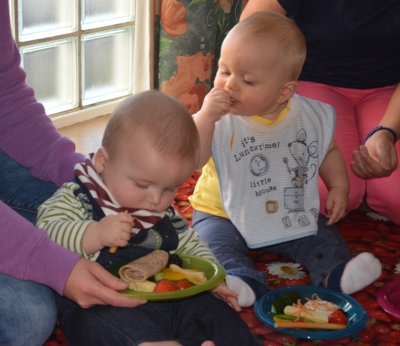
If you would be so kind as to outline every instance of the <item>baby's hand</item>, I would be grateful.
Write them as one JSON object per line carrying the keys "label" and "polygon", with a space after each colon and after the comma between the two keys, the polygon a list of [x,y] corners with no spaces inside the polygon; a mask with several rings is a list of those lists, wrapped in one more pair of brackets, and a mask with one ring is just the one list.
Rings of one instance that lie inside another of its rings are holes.
{"label": "baby's hand", "polygon": [[110,215],[105,217],[98,222],[98,226],[97,228],[99,240],[103,247],[107,246],[112,247],[112,246],[125,247],[130,239],[133,225],[133,218],[130,214],[126,213],[120,213],[116,215]]}
{"label": "baby's hand", "polygon": [[216,123],[223,115],[227,114],[230,110],[230,97],[227,92],[220,88],[213,88],[205,97],[201,111],[203,114],[210,118]]}
{"label": "baby's hand", "polygon": [[241,310],[240,305],[239,307],[237,299],[238,295],[239,294],[233,291],[228,288],[225,282],[223,282],[217,286],[210,291],[218,298],[225,301],[226,302],[233,307],[235,311],[240,312]]}
{"label": "baby's hand", "polygon": [[327,196],[326,203],[326,217],[328,218],[327,225],[331,225],[341,220],[347,214],[349,202],[348,195],[344,190],[338,187],[332,187]]}

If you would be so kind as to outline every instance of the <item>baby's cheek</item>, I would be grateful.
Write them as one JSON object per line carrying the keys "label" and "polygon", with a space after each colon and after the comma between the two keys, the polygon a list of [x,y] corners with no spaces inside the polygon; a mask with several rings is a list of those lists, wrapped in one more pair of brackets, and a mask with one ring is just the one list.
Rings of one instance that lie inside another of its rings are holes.
{"label": "baby's cheek", "polygon": [[175,191],[173,192],[168,192],[164,193],[162,200],[164,206],[165,204],[165,209],[167,209],[172,203],[175,197],[176,193]]}

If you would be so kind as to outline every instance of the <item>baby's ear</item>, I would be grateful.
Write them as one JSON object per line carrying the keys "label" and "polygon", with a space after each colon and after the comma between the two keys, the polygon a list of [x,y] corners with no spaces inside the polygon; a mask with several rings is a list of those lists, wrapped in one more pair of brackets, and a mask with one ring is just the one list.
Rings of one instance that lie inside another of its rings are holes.
{"label": "baby's ear", "polygon": [[296,81],[290,81],[286,83],[285,83],[282,88],[279,96],[277,100],[278,105],[279,104],[282,104],[288,100],[297,92],[298,88],[298,82]]}
{"label": "baby's ear", "polygon": [[102,173],[107,162],[108,158],[108,154],[105,148],[103,147],[102,147],[98,149],[95,155],[95,158],[94,167],[97,173],[100,174]]}

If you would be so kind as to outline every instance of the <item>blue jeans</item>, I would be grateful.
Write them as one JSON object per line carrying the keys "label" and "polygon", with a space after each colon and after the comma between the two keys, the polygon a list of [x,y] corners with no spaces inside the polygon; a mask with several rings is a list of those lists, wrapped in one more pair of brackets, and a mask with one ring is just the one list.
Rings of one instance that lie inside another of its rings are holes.
{"label": "blue jeans", "polygon": [[98,346],[121,345],[136,345],[146,342],[170,341],[174,340],[186,346],[199,346],[206,340],[213,340],[217,346],[261,346],[260,342],[252,335],[249,328],[237,312],[232,309],[227,303],[215,297],[208,291],[185,299],[157,302],[152,302],[132,308],[125,308],[99,305],[84,309],[67,299],[55,294],[61,326],[69,346],[94,345]]}
{"label": "blue jeans", "polygon": [[[268,253],[280,255],[290,259],[302,265],[309,271],[311,283],[316,286],[320,285],[324,278],[335,268],[339,265],[349,260],[351,256],[347,249],[345,242],[335,225],[326,226],[327,219],[321,214],[318,220],[318,233],[314,236],[310,236],[282,243],[260,248],[257,249]],[[268,286],[267,275],[255,268],[251,259],[247,255],[251,249],[248,248],[244,239],[238,230],[229,219],[219,217],[206,213],[195,211],[192,226],[199,234],[201,239],[207,243],[220,263],[223,265],[226,270],[227,274],[251,279],[255,281],[266,289]]]}
{"label": "blue jeans", "polygon": [[0,274],[0,345],[27,346],[43,345],[46,341],[54,329],[57,317],[55,303],[51,288],[32,282],[18,280],[4,274]]}
{"label": "blue jeans", "polygon": [[29,221],[34,224],[36,223],[36,216],[38,207],[53,194],[58,189],[52,182],[45,182],[31,176],[28,169],[20,165],[3,152],[0,150],[0,200],[1,200]]}
{"label": "blue jeans", "polygon": [[[56,322],[57,312],[52,290],[45,286],[32,282],[19,280],[0,273],[0,344],[17,346],[36,345],[43,345],[53,330]],[[0,199],[35,225],[38,206],[53,194],[56,190],[56,186],[52,183],[44,182],[32,177],[27,169],[18,164],[0,150]]]}

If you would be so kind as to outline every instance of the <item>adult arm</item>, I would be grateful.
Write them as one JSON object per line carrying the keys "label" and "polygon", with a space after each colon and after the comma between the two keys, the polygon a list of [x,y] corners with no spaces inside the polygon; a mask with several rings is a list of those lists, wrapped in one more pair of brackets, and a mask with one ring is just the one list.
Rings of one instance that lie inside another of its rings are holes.
{"label": "adult arm", "polygon": [[43,284],[52,288],[61,294],[68,276],[73,267],[76,263],[80,256],[62,248],[47,237],[45,230],[37,229],[30,223],[2,202],[0,202],[0,219],[2,220],[0,228],[0,235],[2,240],[2,244],[0,254],[0,272],[18,279],[31,281]]}
{"label": "adult arm", "polygon": [[[365,144],[360,146],[360,150],[354,150],[353,155],[354,161],[350,163],[352,171],[358,176],[364,178],[369,178],[389,176],[398,166],[398,156],[394,141],[394,136],[390,131],[384,130],[380,130],[371,135],[367,140]],[[390,100],[386,111],[379,124],[385,127],[388,127],[394,130],[399,137],[400,133],[400,83],[395,90]]]}
{"label": "adult arm", "polygon": [[249,0],[247,4],[243,10],[240,19],[241,21],[255,12],[262,11],[270,11],[279,13],[284,15],[288,14],[286,12],[277,0]]}
{"label": "adult arm", "polygon": [[36,228],[6,205],[0,201],[0,218],[2,222],[0,230],[0,237],[4,240],[0,253],[0,272],[18,279],[36,282],[50,287],[60,294],[65,296],[74,301],[83,307],[88,307],[95,304],[109,304],[117,306],[133,307],[145,303],[145,301],[126,297],[115,291],[127,289],[127,284],[117,278],[108,272],[97,263],[81,258],[79,254],[74,253],[62,247],[51,240],[44,230]]}

